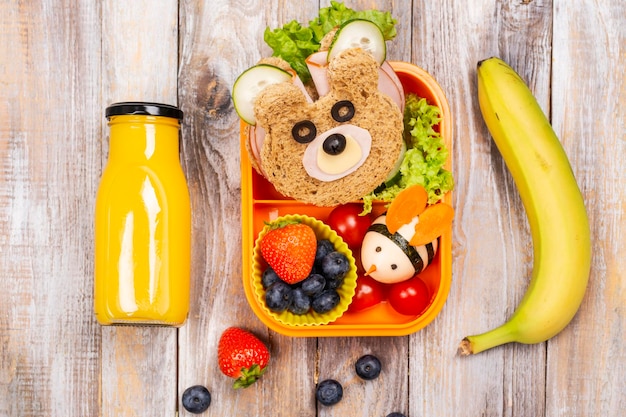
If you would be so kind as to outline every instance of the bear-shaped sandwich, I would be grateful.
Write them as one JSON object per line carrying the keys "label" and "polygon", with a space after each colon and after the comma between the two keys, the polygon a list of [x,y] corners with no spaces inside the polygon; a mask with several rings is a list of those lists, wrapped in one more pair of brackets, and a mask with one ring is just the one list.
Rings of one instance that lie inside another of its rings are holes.
{"label": "bear-shaped sandwich", "polygon": [[[257,66],[273,67],[276,71],[266,71],[269,80],[255,79],[256,85],[251,89],[253,120],[248,119],[246,147],[253,167],[283,195],[314,205],[328,207],[355,201],[374,190],[389,176],[401,155],[403,146],[403,115],[398,103],[378,87],[385,73],[373,55],[359,47],[344,49],[324,63],[324,81],[316,81],[317,92],[311,94],[289,67],[274,60],[272,64],[262,63]],[[275,78],[278,70],[284,73]]]}

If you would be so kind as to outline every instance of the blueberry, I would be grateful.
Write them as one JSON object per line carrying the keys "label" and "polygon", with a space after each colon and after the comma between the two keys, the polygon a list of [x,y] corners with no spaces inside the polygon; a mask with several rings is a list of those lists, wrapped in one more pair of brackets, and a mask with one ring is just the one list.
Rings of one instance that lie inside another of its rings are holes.
{"label": "blueberry", "polygon": [[369,354],[363,356],[356,361],[355,366],[355,370],[358,376],[365,380],[371,380],[376,379],[379,375],[381,371],[381,363],[379,359],[373,355]]}
{"label": "blueberry", "polygon": [[203,386],[199,385],[195,385],[188,388],[183,392],[182,399],[182,404],[185,409],[189,412],[195,414],[199,414],[207,410],[211,402],[211,395],[207,388]]}
{"label": "blueberry", "polygon": [[330,290],[325,290],[320,294],[318,296],[314,297],[311,303],[311,307],[316,313],[322,314],[326,313],[330,311],[337,306],[340,300],[340,297],[336,290],[328,289]]}
{"label": "blueberry", "polygon": [[329,289],[337,289],[343,284],[344,278],[344,277],[340,275],[338,276],[331,277],[326,279],[326,288]]}
{"label": "blueberry", "polygon": [[324,288],[326,284],[326,280],[322,275],[318,274],[310,274],[306,279],[301,282],[301,287],[305,294],[309,296],[314,296],[320,293]]}
{"label": "blueberry", "polygon": [[403,414],[398,412],[394,412],[389,414],[385,417],[407,417]]}
{"label": "blueberry", "polygon": [[323,275],[329,280],[334,280],[343,279],[350,269],[350,264],[347,257],[342,253],[337,251],[333,251],[324,257],[321,264],[322,270]]}
{"label": "blueberry", "polygon": [[292,291],[293,298],[291,303],[288,308],[293,314],[299,315],[306,314],[309,310],[311,305],[311,301],[308,295],[307,296],[301,288],[297,288]]}
{"label": "blueberry", "polygon": [[281,279],[279,277],[274,270],[270,267],[267,268],[267,269],[263,271],[261,279],[262,285],[264,289],[266,289],[275,282],[276,282]]}
{"label": "blueberry", "polygon": [[269,309],[276,312],[281,312],[285,310],[291,303],[293,299],[293,291],[291,287],[286,283],[281,280],[274,283],[268,287],[266,291],[265,298],[266,304]]}
{"label": "blueberry", "polygon": [[338,381],[332,379],[328,379],[319,383],[316,390],[316,399],[323,405],[328,406],[333,405],[337,403],[342,399],[343,395],[343,389],[341,385]]}
{"label": "blueberry", "polygon": [[317,243],[317,248],[316,252],[314,265],[320,266],[324,257],[331,252],[335,251],[333,244],[327,239],[320,239]]}

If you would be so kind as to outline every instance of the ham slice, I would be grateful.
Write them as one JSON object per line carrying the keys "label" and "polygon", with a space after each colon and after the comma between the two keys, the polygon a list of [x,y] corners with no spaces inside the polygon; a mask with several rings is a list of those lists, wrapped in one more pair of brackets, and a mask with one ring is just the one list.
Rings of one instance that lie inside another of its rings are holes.
{"label": "ham slice", "polygon": [[261,126],[257,125],[249,125],[249,135],[248,139],[249,143],[249,147],[253,157],[256,163],[255,165],[263,176],[265,176],[262,168],[261,161],[260,152],[262,148],[265,135],[265,130]]}
{"label": "ham slice", "polygon": [[395,72],[387,61],[384,61],[379,70],[379,80],[378,87],[381,92],[389,96],[398,106],[402,113],[404,113],[405,99],[404,90],[400,80]]}
{"label": "ham slice", "polygon": [[321,97],[327,94],[330,90],[327,74],[328,63],[327,59],[328,51],[320,51],[310,55],[305,61],[310,72],[318,94]]}

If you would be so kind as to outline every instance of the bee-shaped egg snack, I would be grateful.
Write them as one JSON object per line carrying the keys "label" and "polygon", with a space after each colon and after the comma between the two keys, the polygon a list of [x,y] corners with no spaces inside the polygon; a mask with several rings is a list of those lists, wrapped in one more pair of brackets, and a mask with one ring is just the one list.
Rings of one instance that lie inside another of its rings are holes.
{"label": "bee-shaped egg snack", "polygon": [[438,249],[438,238],[450,224],[453,218],[454,210],[450,205],[443,203],[428,205],[426,190],[421,186],[412,186],[400,193],[392,203],[386,213],[380,216],[373,222],[364,238],[361,249],[361,261],[366,274],[380,282],[391,284],[408,280],[425,269],[432,261]]}

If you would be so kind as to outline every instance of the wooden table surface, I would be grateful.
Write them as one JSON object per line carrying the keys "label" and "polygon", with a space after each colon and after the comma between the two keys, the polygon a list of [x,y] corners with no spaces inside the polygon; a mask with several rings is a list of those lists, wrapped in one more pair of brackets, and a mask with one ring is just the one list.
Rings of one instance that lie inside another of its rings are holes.
{"label": "wooden table surface", "polygon": [[[239,122],[229,94],[234,80],[242,71],[271,53],[261,37],[266,26],[276,27],[294,19],[307,23],[327,1],[130,0],[1,2],[0,35],[0,416],[188,416],[179,399],[184,389],[197,383],[209,387],[214,399],[205,416],[384,416],[396,410],[410,416],[623,416],[626,409],[626,167],[626,3],[619,0],[346,1],[350,7],[388,9],[398,21],[398,36],[388,47],[388,58],[411,62],[429,71],[445,90],[453,116],[453,171],[457,182],[452,201],[458,213],[453,226],[453,280],[449,297],[440,315],[425,329],[404,337],[291,338],[271,331],[253,314],[243,295],[241,251]],[[93,225],[95,196],[109,147],[104,107],[120,100],[145,100],[178,104],[184,111],[181,160],[188,180],[192,204],[192,302],[189,320],[183,328],[100,327],[93,317]],[[585,199],[591,223],[594,252],[590,283],[579,313],[565,330],[550,341],[536,345],[509,344],[468,358],[457,355],[457,345],[464,336],[493,328],[510,315],[526,290],[532,263],[532,247],[526,216],[515,186],[479,115],[475,63],[494,54],[504,58],[526,79],[560,136]],[[271,368],[258,384],[237,392],[217,368],[216,349],[219,334],[231,324],[251,329],[271,347]],[[313,397],[316,381],[333,377],[344,384],[345,399],[333,408],[317,405]],[[386,367],[376,382],[362,382],[353,373],[354,360],[368,352],[379,356]]]}

